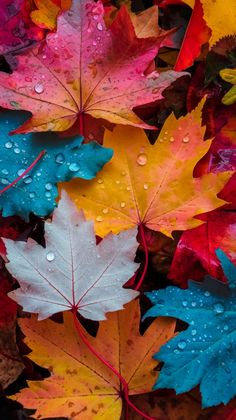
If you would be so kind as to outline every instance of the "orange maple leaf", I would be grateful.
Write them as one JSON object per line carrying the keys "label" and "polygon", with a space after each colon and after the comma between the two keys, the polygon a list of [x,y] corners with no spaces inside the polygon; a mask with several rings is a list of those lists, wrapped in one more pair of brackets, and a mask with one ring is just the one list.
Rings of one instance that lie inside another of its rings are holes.
{"label": "orange maple leaf", "polygon": [[[75,420],[82,418],[89,420],[101,418],[105,420],[119,420],[122,408],[122,400],[120,396],[121,385],[117,377],[105,366],[91,354],[83,342],[79,342],[70,313],[64,313],[64,324],[57,324],[50,320],[38,322],[35,317],[21,320],[20,325],[26,337],[25,342],[33,351],[29,356],[33,361],[50,370],[51,376],[43,381],[28,381],[28,387],[22,390],[12,398],[20,402],[27,408],[38,408],[34,417],[69,417]],[[134,301],[126,306],[125,310],[108,315],[108,320],[100,323],[99,330],[96,339],[84,333],[92,346],[112,364],[128,382],[130,395],[145,393],[151,390],[156,373],[154,369],[157,363],[152,357],[153,352],[174,335],[175,321],[170,318],[160,318],[155,320],[142,337],[139,332],[140,313],[138,301]]]}

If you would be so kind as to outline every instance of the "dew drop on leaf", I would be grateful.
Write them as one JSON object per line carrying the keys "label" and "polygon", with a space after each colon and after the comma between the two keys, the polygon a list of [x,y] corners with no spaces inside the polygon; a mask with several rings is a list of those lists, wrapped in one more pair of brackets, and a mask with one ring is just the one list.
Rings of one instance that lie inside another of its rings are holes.
{"label": "dew drop on leaf", "polygon": [[147,162],[147,157],[146,155],[142,153],[143,154],[139,154],[137,158],[137,161],[138,165],[143,166],[145,166]]}
{"label": "dew drop on leaf", "polygon": [[205,291],[204,294],[207,298],[208,297],[210,296],[210,292],[209,291]]}
{"label": "dew drop on leaf", "polygon": [[184,143],[188,143],[190,140],[189,136],[187,135],[183,137],[182,142]]}
{"label": "dew drop on leaf", "polygon": [[101,222],[103,221],[103,217],[99,215],[99,216],[96,217],[96,221]]}
{"label": "dew drop on leaf", "polygon": [[179,341],[178,345],[177,343],[178,348],[182,350],[185,349],[186,346],[186,342],[184,340],[180,340],[182,341]]}
{"label": "dew drop on leaf", "polygon": [[105,214],[109,213],[108,212],[108,208],[105,208],[101,211]]}
{"label": "dew drop on leaf", "polygon": [[120,205],[121,208],[123,208],[127,205],[126,204],[125,202],[121,202]]}
{"label": "dew drop on leaf", "polygon": [[214,304],[214,311],[217,313],[223,313],[224,311],[224,307],[221,303],[218,303]]}
{"label": "dew drop on leaf", "polygon": [[103,182],[104,181],[100,178],[98,178],[97,182],[99,183],[97,184],[102,184]]}
{"label": "dew drop on leaf", "polygon": [[104,30],[103,29],[103,27],[101,23],[99,22],[97,25],[97,29],[100,31]]}
{"label": "dew drop on leaf", "polygon": [[22,181],[26,184],[30,184],[32,182],[32,178],[28,176],[29,177],[27,177]]}
{"label": "dew drop on leaf", "polygon": [[149,187],[147,183],[146,182],[143,186],[144,190],[147,190],[148,188]]}
{"label": "dew drop on leaf", "polygon": [[34,87],[35,92],[39,94],[43,93],[44,92],[44,88],[43,84],[39,83],[37,83]]}
{"label": "dew drop on leaf", "polygon": [[69,170],[72,172],[76,172],[80,169],[79,165],[75,162],[71,163],[69,166]]}
{"label": "dew drop on leaf", "polygon": [[185,308],[187,306],[188,302],[184,300],[183,302],[182,300],[182,304]]}
{"label": "dew drop on leaf", "polygon": [[48,252],[46,256],[47,260],[50,262],[54,260],[55,258],[55,254],[52,252]]}
{"label": "dew drop on leaf", "polygon": [[6,142],[5,145],[6,148],[9,149],[13,147],[13,143],[9,141],[10,142]]}
{"label": "dew drop on leaf", "polygon": [[196,329],[194,329],[191,331],[191,335],[195,336],[197,333]]}
{"label": "dew drop on leaf", "polygon": [[175,138],[174,140],[174,137],[170,137],[170,142],[174,142]]}
{"label": "dew drop on leaf", "polygon": [[53,185],[50,183],[46,183],[45,185],[45,189],[49,191],[52,189]]}
{"label": "dew drop on leaf", "polygon": [[61,164],[63,164],[65,161],[65,156],[61,153],[60,153],[56,155],[55,159],[56,163]]}

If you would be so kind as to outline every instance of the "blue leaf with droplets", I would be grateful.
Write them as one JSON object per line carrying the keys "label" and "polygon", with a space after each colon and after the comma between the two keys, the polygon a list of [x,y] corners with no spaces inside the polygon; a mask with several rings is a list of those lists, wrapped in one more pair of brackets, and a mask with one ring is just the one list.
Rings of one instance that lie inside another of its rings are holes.
{"label": "blue leaf with droplets", "polygon": [[113,154],[112,149],[105,148],[94,142],[86,144],[82,144],[83,137],[79,136],[67,139],[62,139],[58,137],[56,133],[36,133],[10,136],[9,132],[24,122],[29,114],[17,111],[8,111],[0,114],[1,145],[0,168],[0,189],[1,191],[19,177],[35,160],[44,149],[45,153],[42,157],[28,173],[13,186],[4,192],[0,194],[0,208],[3,216],[19,215],[27,220],[30,212],[40,216],[46,216],[50,214],[56,205],[56,198],[58,194],[57,182],[68,181],[73,178],[81,178],[89,180],[95,177],[97,173],[111,158]]}
{"label": "blue leaf with droplets", "polygon": [[186,330],[182,331],[161,348],[159,352],[154,355],[155,359],[165,363],[155,384],[153,389],[174,388],[177,394],[187,392],[196,386],[200,385],[203,407],[209,407],[222,403],[227,404],[236,394],[236,272],[236,268],[222,250],[217,250],[217,254],[226,275],[230,274],[230,280],[228,284],[223,284],[208,276],[200,283],[189,281],[189,288],[185,290],[172,286],[162,290],[154,291],[146,294],[154,306],[147,311],[144,318],[150,317],[167,316],[174,317],[186,322],[188,326]]}

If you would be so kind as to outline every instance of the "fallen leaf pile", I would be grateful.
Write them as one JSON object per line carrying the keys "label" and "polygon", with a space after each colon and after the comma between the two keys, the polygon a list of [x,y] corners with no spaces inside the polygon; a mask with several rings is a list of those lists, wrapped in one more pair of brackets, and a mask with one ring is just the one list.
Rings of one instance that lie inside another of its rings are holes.
{"label": "fallen leaf pile", "polygon": [[54,419],[59,420],[204,420],[236,419],[236,201],[235,197],[236,179],[236,8],[233,0],[156,0],[149,8],[144,0],[16,0],[2,0],[0,7],[0,150],[0,383],[1,389],[0,420]]}

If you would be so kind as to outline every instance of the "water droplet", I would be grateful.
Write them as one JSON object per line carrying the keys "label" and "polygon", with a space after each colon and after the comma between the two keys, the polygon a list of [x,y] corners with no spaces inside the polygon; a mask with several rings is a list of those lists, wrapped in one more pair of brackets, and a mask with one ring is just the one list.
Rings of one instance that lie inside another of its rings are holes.
{"label": "water droplet", "polygon": [[7,169],[3,169],[1,172],[5,175],[8,175],[9,173]]}
{"label": "water droplet", "polygon": [[103,27],[101,23],[99,22],[97,25],[97,29],[100,31],[104,30],[103,29]]}
{"label": "water droplet", "polygon": [[97,182],[100,184],[104,183],[103,182],[103,179],[99,178],[98,178]]}
{"label": "water droplet", "polygon": [[69,170],[73,172],[77,172],[80,168],[78,164],[75,162],[71,163],[69,166]]}
{"label": "water droplet", "polygon": [[95,42],[94,40],[92,43],[93,46],[96,46],[97,44],[96,40]]}
{"label": "water droplet", "polygon": [[209,291],[205,291],[204,294],[207,298],[208,297],[210,296],[210,292]]}
{"label": "water droplet", "polygon": [[65,156],[61,153],[60,153],[56,155],[55,159],[56,163],[60,164],[64,163],[65,159]]}
{"label": "water droplet", "polygon": [[138,155],[137,159],[137,163],[141,166],[142,166],[146,165],[147,161],[147,156],[144,154],[142,153]]}
{"label": "water droplet", "polygon": [[7,179],[3,178],[1,178],[1,183],[5,185],[9,184],[9,181]]}
{"label": "water droplet", "polygon": [[105,208],[101,211],[105,214],[107,214],[109,210],[107,209],[109,208]]}
{"label": "water droplet", "polygon": [[130,191],[131,189],[130,185],[129,187],[128,185],[126,188],[127,191]]}
{"label": "water droplet", "polygon": [[170,137],[170,142],[174,142],[175,138],[174,140],[174,137]]}
{"label": "water droplet", "polygon": [[146,191],[149,187],[147,183],[146,182],[143,186],[143,187]]}
{"label": "water droplet", "polygon": [[126,171],[123,170],[121,173],[122,176],[125,176],[127,174]]}
{"label": "water droplet", "polygon": [[14,151],[17,155],[18,154],[20,153],[20,149],[19,148],[15,148]]}
{"label": "water droplet", "polygon": [[103,217],[99,215],[99,216],[96,217],[96,221],[101,222],[103,221]]}
{"label": "water droplet", "polygon": [[115,181],[118,186],[120,184],[120,180],[117,180]]}
{"label": "water droplet", "polygon": [[50,183],[46,183],[45,186],[46,190],[50,190],[49,191],[53,188],[53,185]]}
{"label": "water droplet", "polygon": [[44,92],[44,88],[43,84],[39,83],[37,83],[34,87],[35,92],[39,94],[43,93]]}
{"label": "water droplet", "polygon": [[25,171],[25,169],[19,169],[17,172],[18,176],[21,176]]}
{"label": "water droplet", "polygon": [[192,302],[191,305],[192,307],[196,307],[197,303],[196,305],[196,302]]}
{"label": "water droplet", "polygon": [[28,176],[25,178],[23,179],[25,180],[23,180],[25,184],[28,184],[32,182],[32,178]]}
{"label": "water droplet", "polygon": [[10,142],[6,142],[5,145],[6,148],[9,149],[13,147],[13,143],[9,141]]}
{"label": "water droplet", "polygon": [[55,258],[55,254],[52,252],[48,252],[46,256],[47,260],[50,262],[54,260]]}
{"label": "water droplet", "polygon": [[229,329],[228,325],[226,325],[222,328],[226,331]]}
{"label": "water droplet", "polygon": [[48,190],[46,193],[45,191],[45,196],[48,198],[52,197],[51,196],[51,194]]}
{"label": "water droplet", "polygon": [[191,332],[191,333],[194,337],[197,333],[196,329],[193,329]]}
{"label": "water droplet", "polygon": [[187,306],[188,302],[186,301],[182,301],[182,304],[185,308]]}
{"label": "water droplet", "polygon": [[182,350],[185,349],[186,345],[186,343],[183,339],[182,341],[179,341],[178,345],[177,343],[178,348]]}
{"label": "water droplet", "polygon": [[218,303],[214,304],[214,311],[217,313],[223,313],[224,311],[224,307],[221,303]]}
{"label": "water droplet", "polygon": [[127,205],[126,204],[125,202],[121,202],[120,205],[121,208],[123,208]]}
{"label": "water droplet", "polygon": [[15,108],[19,108],[19,103],[15,101],[10,101],[10,105]]}
{"label": "water droplet", "polygon": [[184,143],[188,143],[190,140],[189,136],[187,135],[183,137],[182,142]]}
{"label": "water droplet", "polygon": [[29,195],[30,198],[34,198],[35,197],[35,193],[34,192],[30,192]]}

